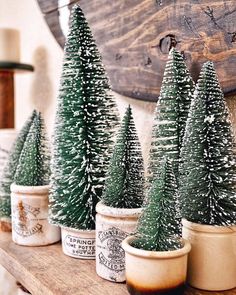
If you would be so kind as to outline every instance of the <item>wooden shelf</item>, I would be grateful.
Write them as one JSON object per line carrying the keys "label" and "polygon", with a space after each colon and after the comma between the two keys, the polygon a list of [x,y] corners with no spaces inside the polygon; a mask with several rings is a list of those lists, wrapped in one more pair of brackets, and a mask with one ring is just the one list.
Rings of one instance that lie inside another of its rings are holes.
{"label": "wooden shelf", "polygon": [[[34,295],[128,295],[125,284],[115,284],[102,279],[95,274],[95,261],[91,260],[83,260],[75,259],[65,256],[62,252],[60,244],[42,247],[25,247],[16,245],[12,242],[10,233],[0,233],[0,263],[23,285]],[[208,294],[213,295],[236,295],[236,289],[223,292],[208,292],[196,290],[189,288],[185,291],[185,295],[204,295]]]}

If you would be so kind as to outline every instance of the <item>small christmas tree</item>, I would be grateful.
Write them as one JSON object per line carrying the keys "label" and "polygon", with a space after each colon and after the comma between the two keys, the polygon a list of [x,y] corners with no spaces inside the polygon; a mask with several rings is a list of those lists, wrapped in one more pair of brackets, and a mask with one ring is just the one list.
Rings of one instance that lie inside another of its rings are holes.
{"label": "small christmas tree", "polygon": [[180,178],[180,192],[182,203],[183,216],[190,221],[203,224],[218,225],[230,225],[236,223],[236,169],[233,134],[229,117],[228,110],[226,106],[223,93],[220,87],[214,67],[212,62],[206,62],[203,67],[197,84],[193,102],[191,106],[181,153]]}
{"label": "small christmas tree", "polygon": [[11,205],[10,198],[11,192],[10,187],[13,182],[14,182],[14,178],[22,149],[30,128],[35,117],[36,113],[35,109],[32,114],[29,118],[25,123],[18,135],[10,151],[8,159],[6,164],[3,170],[3,173],[0,182],[0,218],[10,218],[11,216]]}
{"label": "small christmas tree", "polygon": [[50,161],[49,154],[49,150],[47,145],[47,141],[45,137],[44,125],[43,120],[40,113],[35,115],[35,116],[26,139],[20,157],[16,172],[14,177],[14,181],[17,185],[28,186],[40,186],[49,184],[50,171],[50,167],[49,165]]}
{"label": "small christmas tree", "polygon": [[95,206],[102,194],[105,179],[105,175],[109,162],[114,133],[114,129],[117,124],[117,110],[113,98],[109,93],[110,88],[102,62],[90,29],[81,9],[78,5],[73,6],[69,32],[65,48],[63,69],[55,124],[52,167],[52,188],[50,196],[50,222],[59,225],[77,229],[95,229]]}
{"label": "small christmas tree", "polygon": [[132,114],[131,107],[129,106],[126,111],[117,137],[117,141],[112,155],[105,185],[104,193],[102,199],[103,203],[108,206],[119,208],[137,208],[142,206],[144,195],[144,172],[143,161],[140,144],[138,138]]}
{"label": "small christmas tree", "polygon": [[194,89],[194,83],[184,62],[182,55],[176,50],[172,48],[169,55],[165,70],[160,94],[156,110],[155,121],[153,131],[151,148],[150,153],[150,161],[148,169],[148,178],[150,182],[154,179],[160,162],[164,155],[165,155],[174,160],[173,163],[173,168],[178,178],[178,168],[180,151],[184,134],[187,117]]}
{"label": "small christmas tree", "polygon": [[132,245],[137,248],[152,251],[168,251],[177,249],[181,247],[180,232],[181,234],[181,219],[179,209],[179,199],[176,180],[170,160],[164,159],[158,169],[157,174],[157,178],[154,179],[148,195],[148,204],[138,221],[137,232],[137,236]]}

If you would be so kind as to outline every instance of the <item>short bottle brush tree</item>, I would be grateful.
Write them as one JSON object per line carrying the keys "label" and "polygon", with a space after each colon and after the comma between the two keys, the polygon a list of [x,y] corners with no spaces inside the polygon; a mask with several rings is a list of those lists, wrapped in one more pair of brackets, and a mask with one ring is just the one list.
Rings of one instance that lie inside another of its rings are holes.
{"label": "short bottle brush tree", "polygon": [[103,203],[108,206],[118,208],[137,208],[142,206],[144,195],[144,171],[141,147],[136,130],[132,114],[131,106],[129,106],[126,111],[117,136],[117,140],[114,149],[111,159],[107,175],[104,192],[102,199]]}
{"label": "short bottle brush tree", "polygon": [[147,205],[139,219],[137,228],[136,239],[132,242],[132,246],[141,249],[151,251],[169,251],[178,249],[182,247],[182,244],[180,239],[181,227],[181,217],[179,207],[179,198],[176,180],[173,170],[171,161],[166,158],[161,161],[161,165],[158,167],[157,176],[153,181],[152,185],[148,193]]}
{"label": "short bottle brush tree", "polygon": [[181,54],[176,49],[172,48],[169,54],[169,57],[166,65],[163,79],[159,98],[157,104],[152,139],[148,172],[148,178],[150,183],[156,176],[156,172],[161,161],[164,155],[168,156],[169,158],[173,159],[173,167],[178,179],[178,167],[181,147],[184,134],[187,117],[194,89],[194,83],[191,77]]}
{"label": "short bottle brush tree", "polygon": [[105,177],[110,156],[114,133],[117,122],[117,110],[113,98],[109,92],[110,88],[108,80],[98,50],[87,22],[80,7],[76,4],[72,10],[69,33],[64,51],[64,61],[55,122],[53,146],[52,173],[51,184],[52,186],[50,198],[50,222],[56,224],[74,229],[91,230],[95,228],[95,207],[102,194],[104,185]]}
{"label": "short bottle brush tree", "polygon": [[13,182],[17,167],[23,147],[27,136],[33,121],[36,115],[36,111],[33,111],[33,112],[24,125],[20,131],[10,151],[8,159],[6,164],[3,170],[3,173],[0,182],[0,219],[3,218],[10,218],[11,216],[11,205],[10,198],[11,192],[10,187]]}
{"label": "short bottle brush tree", "polygon": [[188,119],[181,155],[180,176],[180,191],[182,203],[182,211],[183,217],[190,221],[202,224],[215,225],[230,225],[236,223],[236,164],[235,159],[233,134],[230,120],[223,93],[220,87],[214,67],[213,62],[207,62],[203,66],[196,88]]}
{"label": "short bottle brush tree", "polygon": [[49,184],[50,176],[50,155],[48,146],[48,142],[46,137],[44,123],[40,113],[37,113],[35,116],[24,144],[14,178],[14,182],[11,186],[11,198],[12,220],[12,238],[14,242],[20,245],[31,246],[41,246],[54,243],[60,240],[60,229],[48,223]]}
{"label": "short bottle brush tree", "polygon": [[14,176],[14,182],[16,185],[27,186],[43,186],[49,184],[50,172],[50,156],[47,139],[46,139],[44,123],[40,113],[37,113],[34,118],[25,141],[20,157],[15,175]]}

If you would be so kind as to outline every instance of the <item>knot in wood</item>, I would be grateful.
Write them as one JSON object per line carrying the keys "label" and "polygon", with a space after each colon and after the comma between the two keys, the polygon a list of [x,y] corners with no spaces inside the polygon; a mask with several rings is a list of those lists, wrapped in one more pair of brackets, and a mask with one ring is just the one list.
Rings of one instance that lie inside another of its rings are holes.
{"label": "knot in wood", "polygon": [[169,34],[165,36],[165,37],[161,39],[159,44],[161,52],[164,54],[168,54],[172,47],[176,47],[177,43],[178,43],[176,39],[176,36],[172,34]]}

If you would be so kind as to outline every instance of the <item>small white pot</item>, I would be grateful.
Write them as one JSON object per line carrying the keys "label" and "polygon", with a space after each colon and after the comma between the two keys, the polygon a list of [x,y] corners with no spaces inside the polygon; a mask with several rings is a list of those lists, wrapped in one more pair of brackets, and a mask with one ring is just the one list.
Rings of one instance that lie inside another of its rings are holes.
{"label": "small white pot", "polygon": [[121,242],[129,235],[133,233],[136,228],[138,218],[142,212],[142,208],[130,209],[113,208],[105,205],[101,202],[99,202],[96,207],[97,214],[96,217],[96,271],[99,276],[110,281],[119,282],[125,282],[125,255],[124,251],[121,246]]}
{"label": "small white pot", "polygon": [[72,257],[82,259],[95,259],[95,230],[81,230],[70,228],[65,227],[61,227],[62,241],[62,247],[64,254],[65,254]]}
{"label": "small white pot", "polygon": [[182,219],[183,227],[183,237],[191,242],[192,249],[189,256],[188,267],[188,283],[194,287],[201,289],[212,291],[219,291],[231,289],[236,287],[236,226],[229,227],[205,225],[195,223]]}
{"label": "small white pot", "polygon": [[59,228],[48,223],[48,202],[49,187],[48,185],[42,186],[23,186],[12,184],[11,187],[11,201],[12,223],[12,238],[14,242],[20,245],[29,246],[39,246],[48,245],[60,241],[60,228]]}
{"label": "small white pot", "polygon": [[122,246],[125,251],[126,275],[126,281],[127,287],[131,295],[140,294],[138,295],[151,294],[168,294],[179,295],[184,293],[184,289],[187,273],[187,258],[191,248],[190,243],[187,241],[183,240],[183,248],[171,251],[148,251],[132,247],[130,244],[135,238],[134,236],[129,236],[122,242]]}

